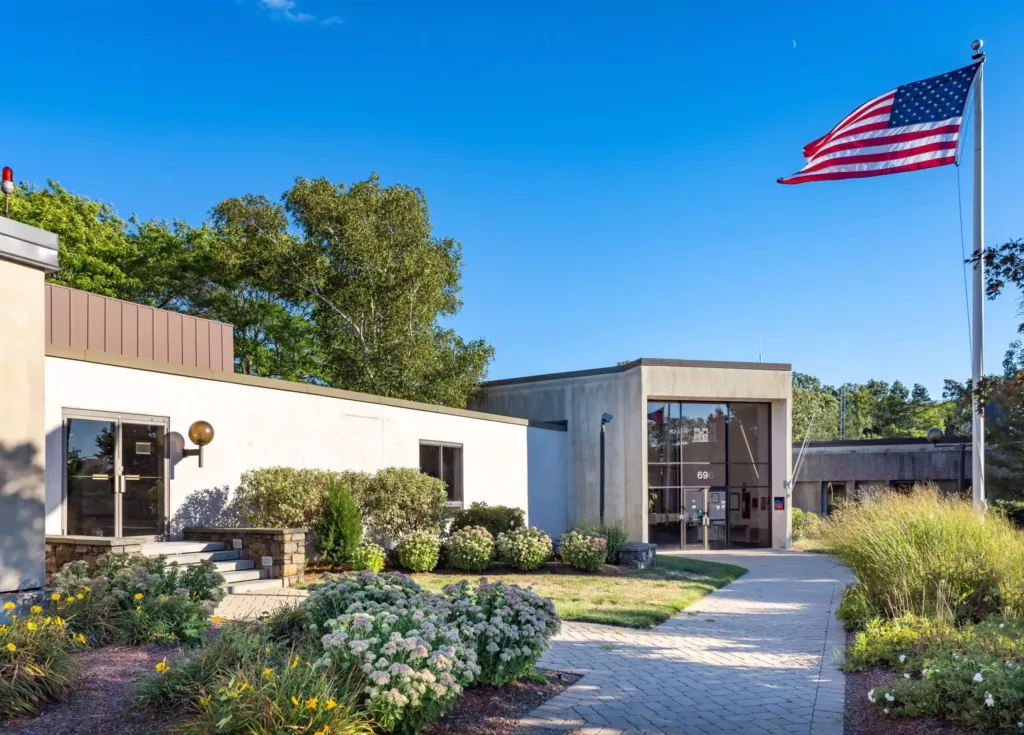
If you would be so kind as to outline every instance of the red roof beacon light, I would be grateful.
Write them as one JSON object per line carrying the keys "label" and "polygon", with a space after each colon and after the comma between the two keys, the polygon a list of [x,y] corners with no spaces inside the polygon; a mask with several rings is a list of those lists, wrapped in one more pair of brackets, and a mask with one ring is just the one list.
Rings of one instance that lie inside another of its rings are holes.
{"label": "red roof beacon light", "polygon": [[0,181],[0,190],[5,196],[9,196],[14,193],[13,172],[11,168],[5,166],[2,170],[2,181]]}

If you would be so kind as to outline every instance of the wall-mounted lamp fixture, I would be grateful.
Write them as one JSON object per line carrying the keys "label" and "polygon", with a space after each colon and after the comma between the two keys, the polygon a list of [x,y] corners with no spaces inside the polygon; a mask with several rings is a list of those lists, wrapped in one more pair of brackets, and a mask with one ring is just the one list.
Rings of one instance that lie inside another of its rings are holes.
{"label": "wall-mounted lamp fixture", "polygon": [[197,445],[198,449],[184,449],[182,453],[184,457],[198,456],[198,467],[203,468],[203,448],[212,442],[214,437],[214,430],[212,426],[209,422],[202,420],[191,423],[188,432],[189,439]]}

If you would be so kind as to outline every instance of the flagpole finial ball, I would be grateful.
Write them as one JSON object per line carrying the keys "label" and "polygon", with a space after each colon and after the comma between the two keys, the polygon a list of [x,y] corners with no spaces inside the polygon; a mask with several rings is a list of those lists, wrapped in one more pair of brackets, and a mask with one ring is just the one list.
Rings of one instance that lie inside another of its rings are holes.
{"label": "flagpole finial ball", "polygon": [[983,46],[984,40],[978,39],[973,41],[970,48],[974,51],[980,51]]}

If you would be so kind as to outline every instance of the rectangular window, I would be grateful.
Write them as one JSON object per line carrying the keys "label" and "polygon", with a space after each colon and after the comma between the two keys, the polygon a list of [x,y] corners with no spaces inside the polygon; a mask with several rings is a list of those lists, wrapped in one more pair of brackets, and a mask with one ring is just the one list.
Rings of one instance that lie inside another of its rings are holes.
{"label": "rectangular window", "polygon": [[420,442],[420,471],[445,483],[447,490],[449,502],[461,503],[463,499],[462,476],[462,445],[433,442]]}

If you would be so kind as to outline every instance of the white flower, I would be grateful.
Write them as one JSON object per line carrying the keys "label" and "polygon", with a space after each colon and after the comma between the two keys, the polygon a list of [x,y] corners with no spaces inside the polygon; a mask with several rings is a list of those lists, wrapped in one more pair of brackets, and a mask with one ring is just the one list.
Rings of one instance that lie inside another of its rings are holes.
{"label": "white flower", "polygon": [[1017,727],[1020,729],[1024,729],[1024,721],[1020,721],[1017,723]]}
{"label": "white flower", "polygon": [[905,654],[901,654],[899,657],[899,661],[902,663],[905,663],[906,659],[906,655]]}
{"label": "white flower", "polygon": [[911,677],[912,676],[908,673],[904,673],[904,678],[906,679],[910,679]]}
{"label": "white flower", "polygon": [[979,672],[974,675],[973,680],[974,682],[979,683],[983,682],[984,678],[981,672]]}
{"label": "white flower", "polygon": [[986,692],[985,698],[985,702],[986,706],[991,707],[995,706],[994,696],[990,692]]}
{"label": "white flower", "polygon": [[868,692],[867,696],[870,702],[875,703],[876,701],[875,693],[875,689],[873,688]]}
{"label": "white flower", "polygon": [[883,712],[886,714],[889,714],[889,708],[884,708]]}
{"label": "white flower", "polygon": [[889,702],[891,703],[895,701],[895,696],[891,693],[887,692],[885,695],[885,699]]}
{"label": "white flower", "polygon": [[1005,627],[1005,623],[1000,623],[999,628],[1002,629]]}

